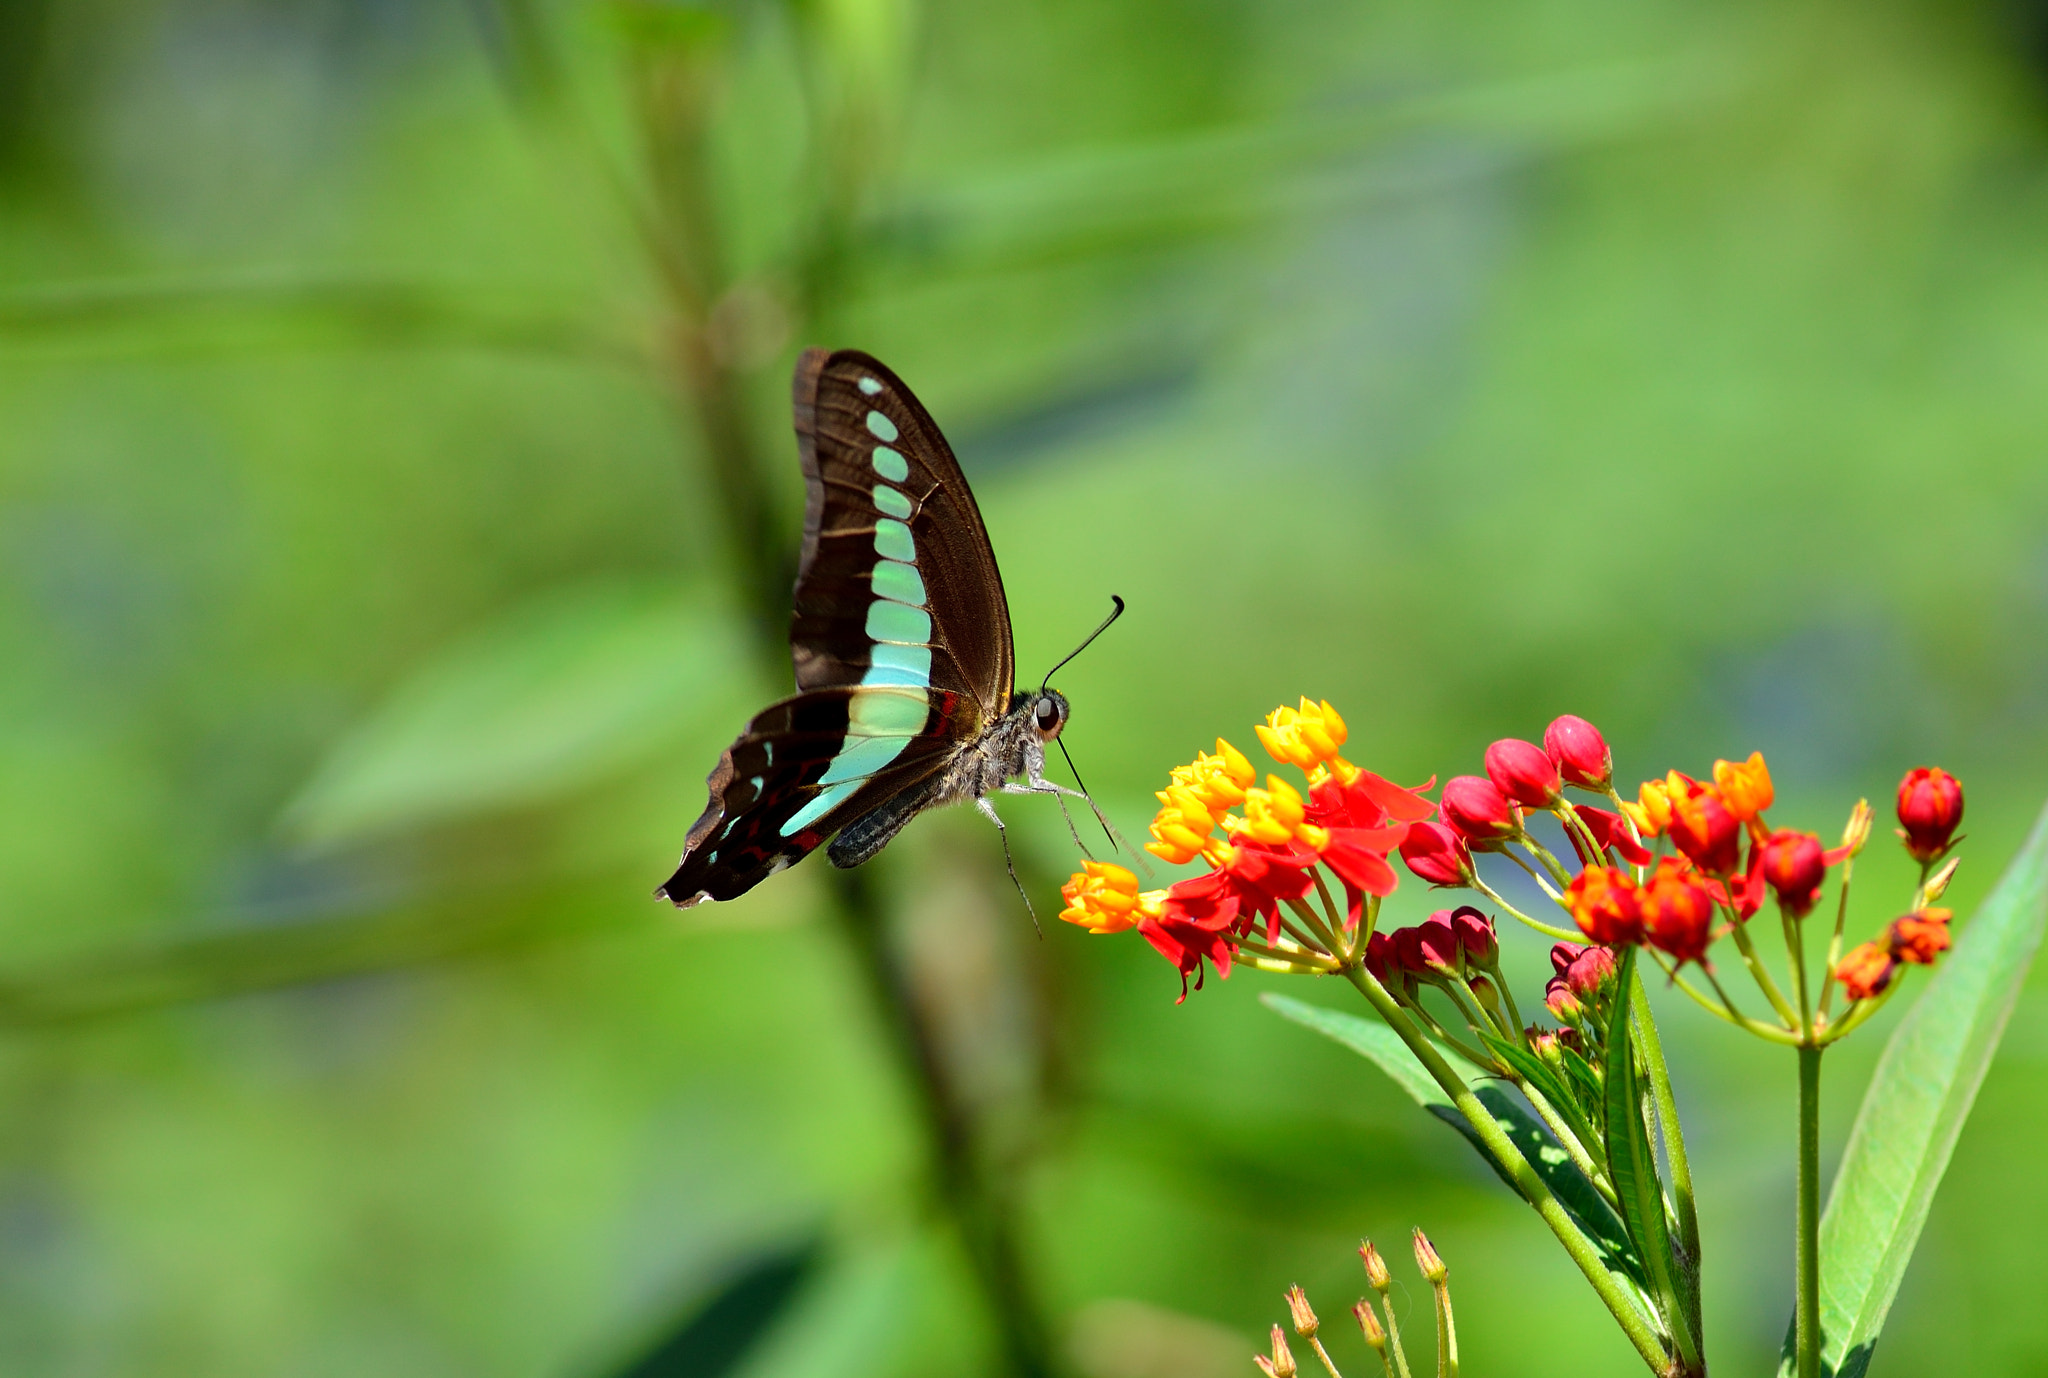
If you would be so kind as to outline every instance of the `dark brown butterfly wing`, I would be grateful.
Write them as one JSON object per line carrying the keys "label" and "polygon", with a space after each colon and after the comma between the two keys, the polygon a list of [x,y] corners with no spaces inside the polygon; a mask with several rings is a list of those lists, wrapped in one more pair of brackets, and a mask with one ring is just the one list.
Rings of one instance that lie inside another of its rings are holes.
{"label": "dark brown butterfly wing", "polygon": [[732,898],[805,855],[848,823],[931,781],[1009,708],[1015,664],[1006,599],[980,513],[949,446],[925,409],[893,373],[865,353],[811,350],[798,361],[793,388],[794,417],[807,486],[806,522],[790,640],[799,694],[760,713],[710,774],[710,802],[688,836],[681,866],[659,892],[679,905]]}
{"label": "dark brown butterfly wing", "polygon": [[808,491],[803,551],[795,593],[791,641],[798,688],[865,682],[902,683],[969,696],[979,720],[957,719],[954,730],[965,739],[1001,716],[1010,703],[1014,673],[1012,636],[1002,582],[980,513],[950,447],[924,407],[894,373],[863,352],[811,350],[798,361],[793,387],[794,417]]}

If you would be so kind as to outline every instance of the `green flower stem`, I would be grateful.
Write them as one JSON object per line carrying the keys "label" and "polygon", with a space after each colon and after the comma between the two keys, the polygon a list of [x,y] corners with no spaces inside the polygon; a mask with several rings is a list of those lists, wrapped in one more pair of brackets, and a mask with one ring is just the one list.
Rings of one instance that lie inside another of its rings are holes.
{"label": "green flower stem", "polygon": [[1607,1176],[1592,1159],[1584,1144],[1540,1090],[1524,1082],[1516,1082],[1518,1086],[1542,1120],[1566,1151],[1576,1168],[1616,1210],[1620,1210],[1619,1201]]}
{"label": "green flower stem", "polygon": [[1236,944],[1241,957],[1248,954],[1262,970],[1295,973],[1331,974],[1341,969],[1339,963],[1319,953],[1276,948],[1248,939],[1240,939]]}
{"label": "green flower stem", "polygon": [[[1338,941],[1321,918],[1302,899],[1294,898],[1283,901],[1309,929],[1314,936],[1314,941],[1301,940],[1305,946],[1315,946],[1334,956],[1346,952],[1345,946]],[[1340,961],[1351,960],[1347,953]],[[1286,926],[1284,916],[1281,923]]]}
{"label": "green flower stem", "polygon": [[1410,1008],[1413,1015],[1440,1042],[1449,1047],[1468,1062],[1476,1066],[1490,1066],[1492,1061],[1489,1054],[1473,1047],[1453,1035],[1429,1013],[1427,1009],[1421,1006],[1419,1002]]}
{"label": "green flower stem", "polygon": [[[1339,908],[1335,902],[1319,866],[1310,868],[1310,873],[1333,931],[1341,935],[1348,927],[1348,911]],[[1358,940],[1362,942],[1365,936],[1361,933]]]}
{"label": "green flower stem", "polygon": [[1570,802],[1560,796],[1557,808],[1553,811],[1568,830],[1575,833],[1586,848],[1587,854],[1595,858],[1596,863],[1604,864],[1607,858],[1606,850],[1600,846],[1588,827]]}
{"label": "green flower stem", "polygon": [[1321,952],[1326,952],[1320,931],[1313,935],[1299,927],[1284,914],[1279,916],[1280,930],[1304,949]]}
{"label": "green flower stem", "polygon": [[1819,1319],[1819,1226],[1820,1211],[1819,1156],[1819,1084],[1822,1049],[1813,1045],[1799,1048],[1799,1125],[1797,1210],[1795,1350],[1797,1378],[1819,1378],[1822,1341]]}
{"label": "green flower stem", "polygon": [[1506,857],[1519,867],[1533,879],[1552,902],[1562,905],[1562,895],[1521,856],[1513,851],[1504,849],[1499,854]]}
{"label": "green flower stem", "polygon": [[1313,1335],[1307,1337],[1318,1358],[1331,1378],[1343,1378],[1327,1353],[1319,1338]]}
{"label": "green flower stem", "polygon": [[1798,1029],[1803,1037],[1810,1038],[1813,1031],[1812,1005],[1809,993],[1804,954],[1803,934],[1798,920],[1781,907],[1781,920],[1798,1001],[1799,1020]]}
{"label": "green flower stem", "polygon": [[[1446,995],[1458,1009],[1468,1024],[1475,1032],[1498,1031],[1485,1014],[1474,993],[1466,982],[1454,972],[1445,974],[1443,989]],[[1480,1066],[1496,1066],[1494,1059],[1482,1058]]]}
{"label": "green flower stem", "polygon": [[1842,956],[1842,942],[1855,858],[1851,856],[1843,860],[1837,911],[1827,952],[1826,966],[1821,976],[1822,990],[1819,1007],[1820,1021],[1825,1021],[1831,1008],[1835,991],[1834,971]]}
{"label": "green flower stem", "polygon": [[1570,884],[1571,873],[1539,842],[1525,831],[1517,840],[1523,848],[1540,861],[1560,887]]}
{"label": "green flower stem", "polygon": [[1511,1026],[1507,1035],[1520,1046],[1527,1046],[1525,1026],[1512,993],[1511,983],[1505,979],[1496,960],[1494,964],[1484,969],[1491,977],[1507,1008],[1507,1015]]}
{"label": "green flower stem", "polygon": [[1747,967],[1770,1003],[1783,1021],[1786,1029],[1796,1031],[1799,1027],[1798,1018],[1758,955],[1746,928],[1746,922],[1738,918],[1733,927],[1733,937]]}
{"label": "green flower stem", "polygon": [[1458,1378],[1458,1361],[1456,1333],[1450,1304],[1447,1279],[1434,1284],[1436,1307],[1438,1354],[1437,1378]]}
{"label": "green flower stem", "polygon": [[1412,1371],[1406,1357],[1393,1307],[1388,1299],[1382,1294],[1385,1327],[1388,1335],[1390,1350],[1395,1364],[1398,1368],[1399,1378],[1412,1378]]}
{"label": "green flower stem", "polygon": [[1712,970],[1706,970],[1709,981],[1727,1009],[1732,1020],[1747,1031],[1759,1037],[1788,1046],[1794,1046],[1800,1041],[1798,1035],[1782,1027],[1769,1024],[1740,1013]]}
{"label": "green flower stem", "polygon": [[[1623,806],[1623,801],[1610,782],[1606,790],[1606,796],[1613,805],[1631,839],[1639,846],[1644,846],[1644,840],[1634,820]],[[1635,879],[1640,883],[1645,877],[1648,868],[1638,865],[1630,867]]]}
{"label": "green flower stem", "polygon": [[1584,935],[1574,930],[1568,930],[1541,922],[1521,912],[1475,875],[1472,882],[1473,887],[1486,897],[1501,910],[1528,927],[1553,939],[1577,942],[1582,940]]}
{"label": "green flower stem", "polygon": [[1846,1009],[1840,1022],[1822,1032],[1816,1040],[1817,1045],[1823,1048],[1844,1037],[1877,1013],[1905,983],[1904,972],[1896,975],[1886,990],[1875,997],[1853,1003]]}
{"label": "green flower stem", "polygon": [[1620,1281],[1606,1269],[1598,1247],[1582,1232],[1495,1119],[1386,990],[1360,963],[1348,966],[1345,975],[1410,1049],[1449,1097],[1509,1179],[1551,1229],[1654,1374],[1667,1374],[1672,1363],[1651,1319],[1640,1311]]}
{"label": "green flower stem", "polygon": [[1684,1138],[1661,1040],[1639,971],[1632,976],[1630,997],[1635,1040],[1647,1067],[1670,1172],[1684,1265],[1680,1271],[1681,1295],[1687,1307],[1689,1323],[1694,1334],[1702,1333],[1698,1279],[1701,1249],[1694,1190]]}

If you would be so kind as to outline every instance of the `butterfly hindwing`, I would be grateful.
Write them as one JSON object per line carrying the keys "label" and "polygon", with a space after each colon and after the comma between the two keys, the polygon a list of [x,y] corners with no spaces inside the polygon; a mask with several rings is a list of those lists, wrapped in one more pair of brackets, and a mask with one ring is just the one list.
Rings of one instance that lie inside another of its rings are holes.
{"label": "butterfly hindwing", "polygon": [[685,907],[704,899],[728,900],[804,856],[848,822],[944,768],[954,749],[946,730],[946,708],[963,706],[953,694],[941,698],[935,711],[922,693],[902,686],[841,686],[800,694],[764,709],[725,753],[707,780],[710,802],[688,834],[681,866],[657,893]]}
{"label": "butterfly hindwing", "polygon": [[807,486],[806,519],[791,638],[798,688],[876,682],[966,695],[978,712],[956,718],[952,731],[964,741],[1008,708],[1014,671],[1011,629],[1001,579],[979,511],[950,447],[924,407],[894,373],[865,353],[811,350],[800,359],[793,384],[795,422]]}

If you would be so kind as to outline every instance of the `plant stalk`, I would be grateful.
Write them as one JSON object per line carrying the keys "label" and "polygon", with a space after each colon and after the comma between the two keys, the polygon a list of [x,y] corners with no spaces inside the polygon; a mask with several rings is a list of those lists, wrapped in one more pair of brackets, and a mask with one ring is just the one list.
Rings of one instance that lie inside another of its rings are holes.
{"label": "plant stalk", "polygon": [[1799,1140],[1798,1144],[1795,1345],[1797,1378],[1819,1378],[1822,1338],[1819,1319],[1819,1230],[1820,1208],[1819,1157],[1819,1085],[1822,1048],[1809,1045],[1799,1047]]}
{"label": "plant stalk", "polygon": [[1583,1233],[1503,1129],[1384,987],[1360,964],[1353,963],[1344,974],[1405,1043],[1448,1096],[1521,1195],[1532,1205],[1566,1250],[1653,1373],[1664,1376],[1673,1363],[1657,1330],[1606,1266],[1596,1245]]}

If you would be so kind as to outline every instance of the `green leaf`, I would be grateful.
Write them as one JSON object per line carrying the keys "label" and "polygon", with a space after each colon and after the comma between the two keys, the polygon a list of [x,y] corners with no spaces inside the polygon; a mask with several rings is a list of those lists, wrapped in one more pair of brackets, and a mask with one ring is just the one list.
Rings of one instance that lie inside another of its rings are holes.
{"label": "green leaf", "polygon": [[[1619,1217],[1573,1164],[1545,1126],[1498,1086],[1477,1084],[1474,1093],[1485,1109],[1494,1117],[1578,1225],[1601,1248],[1609,1269],[1641,1288],[1649,1284]],[[1518,1191],[1453,1102],[1393,1030],[1382,1022],[1268,993],[1260,998],[1271,1009],[1354,1050],[1375,1064],[1418,1104],[1461,1133],[1502,1180]],[[1443,1055],[1468,1084],[1489,1075],[1447,1048]]]}
{"label": "green leaf", "polygon": [[1692,1361],[1698,1352],[1690,1337],[1681,1334],[1686,1324],[1675,1280],[1663,1191],[1658,1175],[1655,1151],[1645,1121],[1642,1089],[1635,1068],[1635,1055],[1630,1035],[1630,1002],[1626,995],[1634,976],[1635,948],[1625,948],[1619,962],[1614,1006],[1607,1036],[1605,1091],[1606,1141],[1610,1176],[1627,1229],[1648,1269],[1659,1312],[1668,1328],[1678,1335],[1680,1352]]}
{"label": "green leaf", "polygon": [[733,621],[686,591],[654,593],[615,585],[559,592],[521,609],[433,657],[337,746],[285,813],[287,830],[308,842],[331,843],[509,808],[536,805],[597,781],[666,744],[714,705],[748,660]]}
{"label": "green leaf", "polygon": [[[1863,1375],[1964,1121],[1972,1105],[2041,940],[2048,909],[2048,810],[2044,810],[2032,833],[1888,1043],[1853,1126],[1820,1227],[1822,1370],[1846,1378]],[[1780,1371],[1793,1371],[1789,1356]]]}

